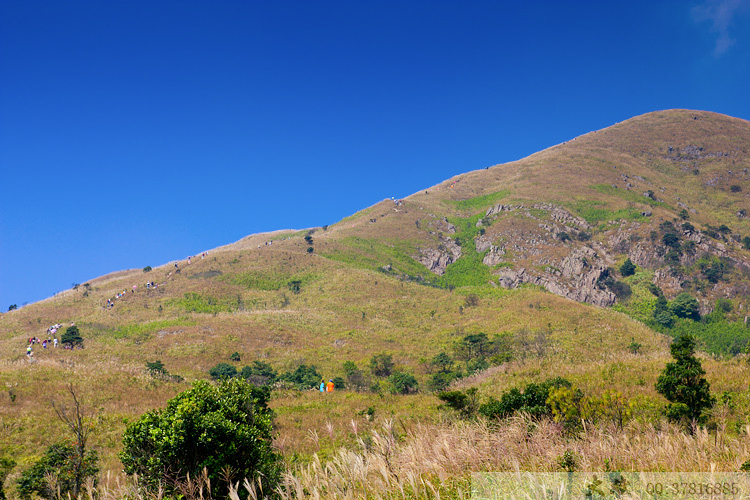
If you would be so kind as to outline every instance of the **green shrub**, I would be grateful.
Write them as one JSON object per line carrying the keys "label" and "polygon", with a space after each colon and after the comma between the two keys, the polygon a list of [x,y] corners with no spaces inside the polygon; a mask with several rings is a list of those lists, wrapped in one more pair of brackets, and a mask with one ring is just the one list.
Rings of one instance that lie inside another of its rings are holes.
{"label": "green shrub", "polygon": [[746,250],[750,250],[750,236],[745,236],[742,240],[742,244],[744,249]]}
{"label": "green shrub", "polygon": [[247,478],[250,483],[260,483],[264,492],[274,491],[282,469],[280,456],[273,449],[272,411],[267,406],[270,396],[270,389],[256,387],[236,378],[221,381],[217,386],[202,380],[194,383],[192,388],[181,393],[168,401],[166,408],[147,412],[125,430],[120,458],[127,474],[137,474],[139,484],[153,494],[163,487],[170,495],[189,475],[193,478],[199,477],[205,467],[215,497],[223,497],[228,495],[227,479],[237,481]]}
{"label": "green shrub", "polygon": [[289,289],[292,293],[297,294],[301,293],[301,289],[302,281],[300,280],[291,280],[288,284]]}
{"label": "green shrub", "polygon": [[663,293],[660,287],[653,283],[648,283],[647,287],[650,293],[657,297],[663,296]]}
{"label": "green shrub", "polygon": [[391,392],[394,394],[406,394],[417,391],[419,385],[415,377],[407,372],[395,371],[388,379],[391,386]]}
{"label": "green shrub", "polygon": [[532,383],[527,385],[522,392],[516,388],[510,390],[502,395],[500,400],[490,397],[488,402],[480,406],[479,413],[489,418],[506,418],[517,412],[527,413],[534,418],[539,418],[546,415],[551,415],[552,409],[547,403],[551,388],[571,388],[572,384],[564,378],[557,377],[545,381],[540,384]]}
{"label": "green shrub", "polygon": [[333,380],[334,386],[337,390],[345,389],[346,385],[345,380],[341,377],[335,377],[331,380]]}
{"label": "green shrub", "polygon": [[241,361],[241,356],[239,352],[235,351],[230,356],[230,360],[233,361],[237,362]]}
{"label": "green shrub", "polygon": [[215,380],[229,379],[237,376],[238,374],[237,368],[228,363],[220,363],[209,369],[209,373],[211,377]]}
{"label": "green shrub", "polygon": [[654,320],[659,324],[667,328],[671,328],[674,323],[674,319],[672,314],[667,310],[661,310],[655,312],[654,316]]}
{"label": "green shrub", "polygon": [[639,352],[642,346],[643,345],[637,342],[636,342],[634,338],[633,338],[628,346],[628,350],[633,354],[635,355],[639,354]]}
{"label": "green shrub", "polygon": [[662,236],[662,241],[665,246],[677,250],[681,246],[679,237],[676,233],[668,232]]}
{"label": "green shrub", "polygon": [[296,371],[283,373],[280,378],[294,384],[297,389],[302,390],[306,390],[318,386],[322,378],[314,365],[307,366],[303,364],[298,366],[295,370]]}
{"label": "green shrub", "polygon": [[427,386],[428,390],[433,391],[442,391],[446,389],[453,381],[461,377],[461,372],[455,372],[451,371],[449,372],[439,372],[432,375],[428,381]]}
{"label": "green shrub", "polygon": [[23,499],[29,499],[33,493],[50,500],[69,495],[76,496],[78,488],[90,477],[96,477],[99,471],[98,466],[98,454],[94,451],[88,451],[85,455],[84,460],[79,464],[75,446],[65,443],[55,443],[48,447],[43,457],[22,473],[17,482],[17,490]]}
{"label": "green shrub", "polygon": [[615,295],[618,299],[623,300],[631,296],[632,292],[631,287],[627,283],[620,281],[615,281],[608,287]]}
{"label": "green shrub", "polygon": [[732,302],[726,299],[722,298],[720,298],[719,300],[718,298],[716,305],[716,309],[724,313],[730,313],[733,309],[733,307]]}
{"label": "green shrub", "polygon": [[628,257],[620,268],[620,272],[623,277],[634,275],[636,270],[636,267]]}
{"label": "green shrub", "polygon": [[15,466],[16,462],[12,459],[4,457],[0,457],[0,500],[6,500],[6,496],[4,490],[4,482],[7,477]]}
{"label": "green shrub", "polygon": [[440,392],[437,396],[440,400],[444,402],[446,406],[458,412],[465,417],[470,417],[474,415],[478,408],[478,389],[474,387],[466,390],[465,392],[461,391],[456,391]]}
{"label": "green shrub", "polygon": [[394,364],[391,355],[383,353],[374,355],[373,355],[370,361],[370,367],[373,375],[380,377],[387,377],[391,375],[394,367]]}
{"label": "green shrub", "polygon": [[466,306],[464,307],[474,307],[479,305],[479,299],[477,295],[473,293],[466,296],[464,305]]}
{"label": "green shrub", "polygon": [[241,372],[241,376],[245,379],[257,385],[263,385],[272,384],[278,377],[277,373],[270,364],[256,360],[252,365],[248,365],[242,368]]}
{"label": "green shrub", "polygon": [[143,268],[143,272],[146,273],[147,273],[151,271],[152,271],[152,267],[151,266],[147,266]]}
{"label": "green shrub", "polygon": [[349,361],[343,362],[343,369],[346,376],[346,383],[350,389],[358,391],[366,389],[371,383],[362,370],[358,369],[356,363]]}

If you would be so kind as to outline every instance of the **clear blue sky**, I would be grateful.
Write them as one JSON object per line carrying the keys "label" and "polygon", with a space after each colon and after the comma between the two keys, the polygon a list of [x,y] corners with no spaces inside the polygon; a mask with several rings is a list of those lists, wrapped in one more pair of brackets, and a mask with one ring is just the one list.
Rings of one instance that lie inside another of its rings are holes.
{"label": "clear blue sky", "polygon": [[750,0],[601,2],[400,1],[145,1],[111,2],[3,0],[0,5],[0,308],[39,300],[113,270],[159,265],[267,230],[327,225],[385,198],[405,196],[457,174],[521,158],[549,146],[645,112],[671,108],[703,109],[750,119]]}

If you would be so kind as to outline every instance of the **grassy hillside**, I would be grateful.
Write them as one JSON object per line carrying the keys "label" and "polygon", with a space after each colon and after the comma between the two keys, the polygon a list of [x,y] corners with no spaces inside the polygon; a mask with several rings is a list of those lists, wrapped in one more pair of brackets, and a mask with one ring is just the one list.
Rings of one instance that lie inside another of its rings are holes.
{"label": "grassy hillside", "polygon": [[[601,469],[610,458],[594,450],[611,439],[625,441],[638,434],[666,432],[664,441],[687,442],[662,420],[663,399],[653,387],[668,358],[670,337],[686,332],[698,334],[701,348],[716,355],[701,358],[713,393],[719,397],[710,429],[728,443],[679,466],[736,470],[746,459],[750,403],[744,350],[750,336],[745,320],[749,304],[750,251],[742,242],[749,235],[750,125],[745,121],[705,112],[674,110],[641,116],[553,147],[516,162],[462,174],[397,202],[386,200],[328,227],[255,235],[175,265],[113,273],[0,317],[0,455],[17,459],[11,480],[65,433],[49,401],[63,399],[67,382],[75,384],[96,419],[91,444],[100,451],[104,470],[115,474],[122,468],[117,458],[125,425],[146,411],[158,407],[223,361],[241,369],[258,360],[280,374],[313,364],[323,378],[351,378],[343,364],[352,361],[360,372],[360,389],[321,394],[278,383],[270,404],[276,410],[277,442],[300,488],[321,489],[320,461],[333,460],[344,479],[347,452],[375,464],[382,439],[396,439],[398,478],[382,477],[384,492],[403,491],[407,474],[424,478],[443,493],[460,497],[466,486],[467,470],[509,469],[513,464],[492,459],[494,444],[472,461],[460,452],[471,442],[493,442],[522,431],[518,420],[495,429],[479,421],[465,422],[437,398],[433,389],[450,382],[452,391],[476,388],[479,402],[548,378],[563,376],[589,398],[617,398],[627,410],[627,425],[608,435],[603,428],[613,423],[603,417],[578,442],[546,421],[532,440],[541,452],[510,450],[522,468],[552,470],[566,448],[576,448],[581,465]],[[49,325],[64,324],[57,337],[74,321],[84,339],[84,350],[34,347],[33,360],[25,356],[29,337],[46,338]],[[393,395],[393,382],[371,373],[370,362],[376,355],[391,355],[395,370],[415,375],[420,390]],[[671,323],[656,320],[658,292],[672,306],[682,292],[699,301],[701,320],[669,316]],[[668,452],[640,458],[635,444],[617,463],[624,468],[661,470],[672,466]],[[434,438],[456,451],[432,469],[415,465],[437,451],[425,449]],[[178,379],[149,374],[145,365],[158,359]],[[637,265],[633,276],[623,276],[618,269],[628,257]],[[689,437],[695,447],[707,446],[711,438],[703,434]],[[442,353],[451,359],[450,367],[439,367],[433,360]],[[470,351],[484,341],[485,355]]]}

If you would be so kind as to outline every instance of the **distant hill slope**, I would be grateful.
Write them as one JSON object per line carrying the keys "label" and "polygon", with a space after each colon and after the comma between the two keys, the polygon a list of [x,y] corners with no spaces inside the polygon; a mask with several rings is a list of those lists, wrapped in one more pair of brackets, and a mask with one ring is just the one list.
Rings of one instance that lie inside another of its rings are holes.
{"label": "distant hill slope", "polygon": [[[558,145],[521,160],[462,174],[400,200],[385,200],[329,226],[255,235],[190,259],[152,269],[114,273],[0,317],[0,386],[9,389],[0,395],[0,419],[7,430],[0,452],[26,456],[37,452],[56,435],[47,402],[70,380],[84,387],[85,396],[98,407],[106,426],[96,438],[109,451],[107,468],[118,470],[116,455],[124,421],[161,404],[186,384],[154,378],[144,371],[145,363],[161,359],[167,369],[189,381],[207,377],[208,369],[220,362],[233,362],[238,369],[255,361],[267,362],[279,373],[314,364],[324,377],[346,376],[342,364],[349,360],[365,373],[374,354],[389,353],[398,369],[414,374],[424,391],[405,400],[349,394],[326,407],[326,417],[346,424],[353,414],[378,405],[398,415],[434,418],[436,401],[426,390],[434,374],[429,361],[441,352],[452,353],[470,334],[508,340],[508,351],[490,364],[534,358],[536,364],[515,366],[519,378],[509,379],[508,368],[493,368],[472,380],[492,393],[523,381],[548,375],[552,369],[585,381],[614,360],[639,375],[621,389],[627,394],[654,398],[653,379],[667,357],[665,334],[701,329],[705,349],[734,354],[742,350],[750,337],[744,321],[750,302],[750,219],[750,123],[709,112],[674,110],[646,114]],[[303,396],[282,395],[276,401],[281,431],[300,449],[310,447],[305,421],[322,425],[320,407]],[[73,351],[35,347],[35,363],[25,357],[26,342],[32,335],[46,340],[50,324],[78,325],[87,348]],[[682,317],[675,307],[657,319],[660,292],[671,307],[682,292],[697,300],[705,323]],[[631,276],[620,270],[627,258],[636,266]],[[636,344],[647,356],[638,358],[627,350]],[[466,374],[485,367],[464,362]],[[725,366],[716,360],[710,373],[721,373]],[[373,377],[367,380],[377,388],[386,383]],[[721,380],[718,387],[731,388],[732,381]],[[230,360],[235,351],[242,361]]]}
{"label": "distant hill slope", "polygon": [[[440,285],[493,284],[511,288],[524,283],[539,285],[554,293],[576,300],[606,306],[616,303],[616,292],[602,283],[607,277],[607,268],[617,268],[628,257],[635,265],[653,271],[653,281],[671,297],[686,291],[697,295],[706,313],[718,297],[737,300],[745,311],[750,255],[742,239],[750,234],[750,153],[750,124],[746,121],[707,112],[674,110],[646,114],[597,132],[593,132],[512,163],[463,174],[406,198],[400,206],[386,200],[336,225],[329,238],[337,246],[326,255],[339,261],[356,258],[370,266],[387,266],[391,273]],[[725,263],[720,280],[705,274],[717,260]],[[666,233],[674,234],[678,242],[664,243]],[[370,250],[363,241],[378,242]]]}

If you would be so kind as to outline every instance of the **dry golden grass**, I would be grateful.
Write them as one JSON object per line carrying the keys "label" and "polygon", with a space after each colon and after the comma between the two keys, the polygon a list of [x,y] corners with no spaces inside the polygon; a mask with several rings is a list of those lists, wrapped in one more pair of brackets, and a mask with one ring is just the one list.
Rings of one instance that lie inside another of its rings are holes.
{"label": "dry golden grass", "polygon": [[[750,139],[747,122],[708,113],[679,110],[646,115],[553,147],[519,161],[461,175],[406,198],[399,207],[388,199],[313,234],[315,253],[307,255],[306,231],[283,231],[248,237],[181,266],[178,274],[171,262],[144,274],[141,270],[122,271],[89,281],[91,289],[79,288],[0,316],[0,455],[14,455],[24,466],[40,455],[46,446],[63,435],[48,404],[69,381],[79,386],[98,419],[94,440],[109,475],[100,490],[101,496],[124,494],[128,487],[115,485],[121,434],[127,420],[159,406],[236,351],[243,357],[237,368],[260,359],[282,372],[303,363],[316,365],[326,378],[343,375],[342,362],[353,361],[364,369],[373,353],[391,353],[398,366],[414,373],[423,385],[429,376],[424,360],[449,349],[466,334],[549,330],[551,340],[542,354],[530,352],[510,363],[462,380],[455,388],[479,387],[482,397],[499,396],[504,390],[561,375],[595,397],[612,387],[639,404],[645,417],[616,433],[594,428],[577,441],[558,434],[553,423],[540,424],[513,449],[501,447],[501,440],[518,438],[528,422],[517,421],[495,428],[465,423],[444,425],[436,397],[427,393],[404,397],[338,392],[321,400],[320,394],[280,392],[273,399],[279,433],[277,445],[302,464],[288,480],[292,492],[304,487],[322,498],[408,498],[416,496],[462,497],[469,467],[509,469],[514,452],[519,466],[547,470],[568,446],[590,467],[602,467],[607,446],[622,451],[622,468],[703,467],[714,463],[729,470],[746,459],[746,432],[735,433],[750,409],[746,363],[703,359],[714,394],[731,391],[734,407],[722,417],[728,428],[716,438],[730,448],[725,457],[707,435],[683,436],[668,426],[649,427],[642,421],[656,421],[662,399],[654,392],[654,382],[668,359],[668,339],[618,313],[576,303],[539,291],[470,287],[449,291],[401,281],[377,271],[401,250],[438,244],[427,223],[439,217],[465,217],[485,210],[462,209],[454,202],[509,190],[502,202],[532,204],[537,201],[571,204],[582,198],[603,203],[610,211],[641,205],[588,187],[597,184],[625,186],[620,175],[641,176],[631,191],[653,190],[673,209],[679,201],[698,210],[690,219],[697,225],[728,223],[736,233],[750,234],[750,218],[738,219],[734,212],[747,206]],[[75,321],[87,342],[85,351],[35,350],[36,364],[27,363],[24,353],[29,336],[44,338],[48,325]],[[677,150],[690,145],[730,155],[697,159],[698,176],[683,162],[668,159],[670,145]],[[539,230],[537,221],[505,215],[486,230],[489,235],[514,228],[528,237]],[[189,291],[233,307],[214,313],[188,311],[180,302]],[[169,371],[185,377],[186,383],[167,382],[145,375],[145,361],[162,360]],[[238,277],[255,272],[267,273],[284,283],[278,290],[244,286]],[[370,407],[399,430],[400,438],[390,443],[389,433],[357,414]],[[296,295],[284,284],[298,274],[313,276]],[[675,216],[669,207],[653,207],[652,224]],[[660,452],[636,454],[649,448],[638,432],[657,440]],[[101,309],[108,299],[124,289],[128,291],[112,310]],[[352,264],[323,257],[347,251]],[[479,295],[479,306],[463,307],[468,293]],[[644,346],[636,357],[626,350],[632,340]],[[551,243],[544,251],[559,258],[563,249]],[[144,291],[146,280],[161,284],[158,290]],[[729,184],[742,184],[744,191],[730,194]],[[468,455],[474,443],[482,451],[476,459]],[[343,477],[362,485],[345,490]],[[596,234],[591,243],[604,242],[609,233]],[[531,256],[517,265],[541,265]],[[651,225],[631,229],[644,237]],[[370,449],[356,443],[368,435]],[[365,492],[364,477],[376,485]],[[221,277],[202,277],[219,270]],[[744,297],[736,305],[750,306]]]}

